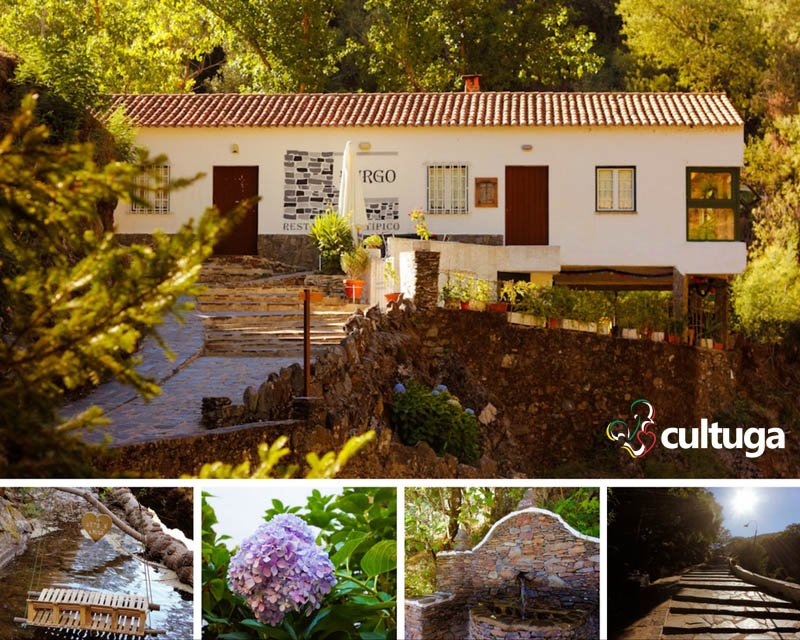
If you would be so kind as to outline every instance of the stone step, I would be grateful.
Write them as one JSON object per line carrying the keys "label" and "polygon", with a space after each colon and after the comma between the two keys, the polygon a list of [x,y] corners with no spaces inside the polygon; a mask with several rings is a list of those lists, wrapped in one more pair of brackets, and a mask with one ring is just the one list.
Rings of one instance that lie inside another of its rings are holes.
{"label": "stone step", "polygon": [[682,579],[681,584],[684,585],[689,586],[694,589],[717,590],[730,590],[734,591],[743,590],[753,590],[753,585],[740,581],[736,582],[710,581],[694,581],[684,582]]}
{"label": "stone step", "polygon": [[786,636],[779,632],[768,631],[768,632],[761,631],[756,633],[751,632],[744,635],[739,631],[734,631],[724,630],[718,633],[712,632],[699,633],[676,630],[665,631],[663,637],[668,636],[672,640],[787,640]]}
{"label": "stone step", "polygon": [[[766,594],[755,589],[752,585],[748,585],[748,588],[739,590],[720,590],[719,595],[715,594],[713,590],[691,587],[682,588],[679,593],[673,596],[673,600],[700,602],[706,602],[710,600],[717,602],[721,600],[731,602],[740,602],[742,601],[751,602],[753,606],[758,606],[775,605],[792,607],[793,605],[784,600]],[[735,591],[736,595],[727,596],[734,593]]]}
{"label": "stone step", "polygon": [[[229,348],[215,347],[211,349],[204,347],[204,355],[218,357],[224,357],[235,358],[239,357],[258,358],[281,358],[285,359],[292,358],[301,363],[303,355],[302,348],[298,346],[292,347],[244,347],[240,345],[231,345]],[[323,345],[312,345],[311,349],[312,357],[318,357],[324,354],[331,347]]]}
{"label": "stone step", "polygon": [[[302,313],[279,312],[279,315],[258,315],[252,314],[236,316],[202,316],[203,326],[218,329],[237,328],[303,326],[303,317]],[[336,325],[343,326],[348,318],[353,314],[349,311],[326,311],[311,313],[311,327]]]}
{"label": "stone step", "polygon": [[[207,337],[205,342],[206,346],[214,344],[231,344],[235,343],[246,344],[278,344],[297,343],[302,344],[304,339],[302,332],[296,333],[252,334],[242,334],[238,333],[229,335],[221,334],[214,334]],[[340,343],[345,336],[342,332],[332,333],[315,333],[310,336],[312,344],[318,344],[325,343],[336,344]]]}
{"label": "stone step", "polygon": [[774,620],[800,620],[800,610],[773,606],[765,607],[751,606],[750,603],[744,604],[734,604],[723,601],[719,601],[713,604],[709,603],[686,602],[682,603],[673,603],[668,611],[675,614],[724,615],[757,618],[766,618]]}
{"label": "stone step", "polygon": [[786,620],[759,619],[745,616],[717,614],[711,612],[684,614],[674,614],[670,612],[667,616],[663,628],[662,635],[669,636],[676,633],[711,634],[715,637],[727,633],[777,632],[794,634],[800,632],[800,621]]}

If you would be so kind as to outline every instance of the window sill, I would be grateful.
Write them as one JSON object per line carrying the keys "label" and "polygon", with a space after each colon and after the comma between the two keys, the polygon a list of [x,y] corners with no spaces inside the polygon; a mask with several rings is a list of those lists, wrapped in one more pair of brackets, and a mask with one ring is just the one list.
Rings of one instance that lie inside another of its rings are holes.
{"label": "window sill", "polygon": [[635,210],[595,210],[595,215],[621,215],[619,214],[626,215],[638,215],[639,212]]}

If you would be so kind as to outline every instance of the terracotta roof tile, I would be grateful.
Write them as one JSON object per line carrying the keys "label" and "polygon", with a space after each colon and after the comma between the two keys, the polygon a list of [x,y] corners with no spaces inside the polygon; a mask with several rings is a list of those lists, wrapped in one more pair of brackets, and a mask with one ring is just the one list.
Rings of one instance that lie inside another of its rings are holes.
{"label": "terracotta roof tile", "polygon": [[300,94],[121,94],[112,96],[112,109],[123,104],[128,115],[141,127],[328,127],[337,126],[360,127],[382,126],[405,127],[463,126],[468,127],[505,126],[742,126],[742,119],[723,93],[583,93],[529,92],[477,92],[473,93]]}

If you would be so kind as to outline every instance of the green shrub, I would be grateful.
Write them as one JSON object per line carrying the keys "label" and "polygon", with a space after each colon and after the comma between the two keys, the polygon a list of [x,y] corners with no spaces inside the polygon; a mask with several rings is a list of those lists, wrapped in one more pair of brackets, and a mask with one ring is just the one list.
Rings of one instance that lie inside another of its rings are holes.
{"label": "green shrub", "polygon": [[735,279],[733,285],[733,299],[735,312],[741,329],[751,338],[760,341],[771,342],[780,341],[788,332],[792,324],[800,322],[800,265],[797,258],[796,239],[789,243],[783,244],[779,243],[771,244],[752,256],[746,270]]}
{"label": "green shrub", "polygon": [[412,380],[408,385],[396,384],[393,404],[391,410],[391,425],[404,444],[413,445],[421,441],[428,443],[438,454],[450,453],[463,463],[474,464],[478,462],[480,455],[478,424],[473,412],[469,409],[464,409],[457,398],[448,392],[443,384],[432,390]]}
{"label": "green shrub", "polygon": [[316,216],[309,229],[309,234],[320,252],[322,264],[322,273],[333,274],[339,273],[340,255],[353,249],[352,230],[347,219],[338,215],[335,210],[328,208],[323,213]]}
{"label": "green shrub", "polygon": [[341,255],[340,260],[341,268],[349,279],[358,279],[369,269],[369,255],[364,247],[358,247]]}

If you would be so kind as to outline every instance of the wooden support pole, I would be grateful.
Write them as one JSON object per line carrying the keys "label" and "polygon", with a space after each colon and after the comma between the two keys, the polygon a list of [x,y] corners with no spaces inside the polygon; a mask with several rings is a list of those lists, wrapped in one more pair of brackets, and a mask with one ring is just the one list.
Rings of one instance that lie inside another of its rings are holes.
{"label": "wooden support pole", "polygon": [[304,330],[304,397],[310,397],[311,393],[311,342],[310,331],[311,319],[310,315],[311,295],[309,288],[305,288],[303,292]]}

